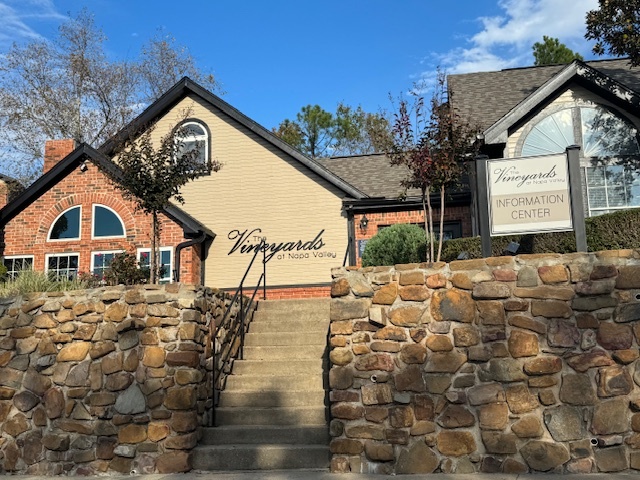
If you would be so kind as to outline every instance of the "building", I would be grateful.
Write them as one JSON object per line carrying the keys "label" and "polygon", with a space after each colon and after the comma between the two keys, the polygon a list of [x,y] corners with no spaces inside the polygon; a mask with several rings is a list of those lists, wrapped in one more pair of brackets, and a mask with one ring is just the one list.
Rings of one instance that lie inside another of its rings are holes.
{"label": "building", "polygon": [[[234,290],[238,286],[256,249],[266,241],[268,298],[328,295],[332,267],[358,264],[366,241],[382,228],[397,223],[422,223],[423,215],[419,191],[402,192],[401,182],[407,173],[402,167],[391,166],[383,154],[317,160],[308,158],[216,96],[185,77],[122,131],[121,135],[139,134],[149,125],[155,125],[153,135],[156,140],[171,132],[180,122],[190,130],[189,142],[199,142],[203,162],[213,158],[223,165],[220,171],[201,177],[183,187],[184,206],[168,208],[164,215],[163,262],[178,274],[164,278]],[[637,136],[640,120],[640,69],[630,68],[625,60],[606,60],[448,76],[449,100],[462,119],[478,127],[481,152],[492,158],[517,157],[561,152],[570,144],[580,144],[585,202],[589,216],[640,205],[640,178],[636,167],[640,148]],[[119,136],[97,149],[61,143],[57,154],[47,157],[43,176],[0,211],[0,225],[5,228],[3,254],[12,272],[24,265],[59,273],[66,269],[100,272],[116,250],[134,251],[142,260],[150,245],[148,228],[140,226],[144,222],[107,182],[99,170],[116,168],[114,158]],[[445,235],[449,238],[478,234],[472,181],[466,187],[448,194],[445,211]],[[69,238],[58,238],[59,223],[78,224],[78,231]],[[254,285],[262,272],[260,267],[249,273],[245,284]],[[432,202],[438,215],[439,199],[435,195]],[[110,231],[103,235],[95,229],[103,227]],[[108,229],[120,224],[117,234]]]}
{"label": "building", "polygon": [[515,158],[564,152],[568,145],[579,145],[585,210],[589,216],[640,206],[640,183],[638,130],[640,126],[640,68],[631,68],[625,59],[588,62],[575,60],[571,64],[523,68],[449,76],[448,83],[451,103],[460,116],[479,129],[484,144],[481,151],[491,158]]}

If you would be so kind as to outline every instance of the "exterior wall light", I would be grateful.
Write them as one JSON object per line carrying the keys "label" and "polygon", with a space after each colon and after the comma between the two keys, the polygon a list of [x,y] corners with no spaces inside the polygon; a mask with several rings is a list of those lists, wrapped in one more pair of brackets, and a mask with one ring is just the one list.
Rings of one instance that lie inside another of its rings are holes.
{"label": "exterior wall light", "polygon": [[359,225],[362,232],[365,232],[367,229],[367,225],[368,227],[369,220],[365,214],[361,219]]}

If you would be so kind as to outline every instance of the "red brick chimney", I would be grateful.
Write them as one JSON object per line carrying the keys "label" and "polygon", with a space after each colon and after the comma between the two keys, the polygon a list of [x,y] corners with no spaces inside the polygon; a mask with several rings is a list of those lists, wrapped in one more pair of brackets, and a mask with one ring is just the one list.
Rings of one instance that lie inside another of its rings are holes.
{"label": "red brick chimney", "polygon": [[76,142],[72,139],[64,139],[60,140],[48,140],[45,142],[44,163],[44,169],[43,173],[46,173],[76,148]]}

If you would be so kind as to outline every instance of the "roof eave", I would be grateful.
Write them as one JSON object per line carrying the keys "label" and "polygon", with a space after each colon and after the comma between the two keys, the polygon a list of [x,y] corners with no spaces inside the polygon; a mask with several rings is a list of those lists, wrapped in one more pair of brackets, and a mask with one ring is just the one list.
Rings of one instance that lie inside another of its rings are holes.
{"label": "roof eave", "polygon": [[640,106],[640,95],[617,81],[579,60],[575,60],[561,71],[546,82],[532,94],[513,108],[509,113],[484,131],[486,144],[506,143],[509,135],[509,129],[535,108],[547,99],[556,91],[573,79],[579,77],[593,84],[598,88],[606,91],[620,100],[635,107]]}
{"label": "roof eave", "polygon": [[115,148],[126,136],[135,135],[151,123],[189,93],[193,93],[217,108],[230,117],[263,139],[289,155],[304,165],[322,178],[342,191],[348,196],[356,198],[367,198],[366,194],[332,173],[317,162],[303,154],[220,98],[199,85],[188,77],[184,77],[125,127],[114,137],[101,146],[99,150],[109,156],[113,155]]}

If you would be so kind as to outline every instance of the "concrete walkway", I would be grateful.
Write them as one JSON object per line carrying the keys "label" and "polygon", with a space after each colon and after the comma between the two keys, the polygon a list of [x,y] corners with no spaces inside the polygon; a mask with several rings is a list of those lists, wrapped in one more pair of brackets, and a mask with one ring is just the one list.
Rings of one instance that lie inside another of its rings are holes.
{"label": "concrete walkway", "polygon": [[[358,474],[333,474],[327,471],[307,470],[295,470],[287,471],[281,470],[279,471],[256,471],[205,473],[170,474],[166,475],[158,474],[131,476],[105,476],[83,477],[88,479],[113,480],[237,480],[249,478],[259,480],[394,480],[414,480],[418,479],[431,480],[581,480],[586,478],[590,480],[630,480],[636,477],[637,473],[604,473],[584,475],[580,474],[455,474],[394,475]],[[50,480],[54,478],[60,480],[67,477],[51,477],[20,475],[10,475],[11,480]]]}

